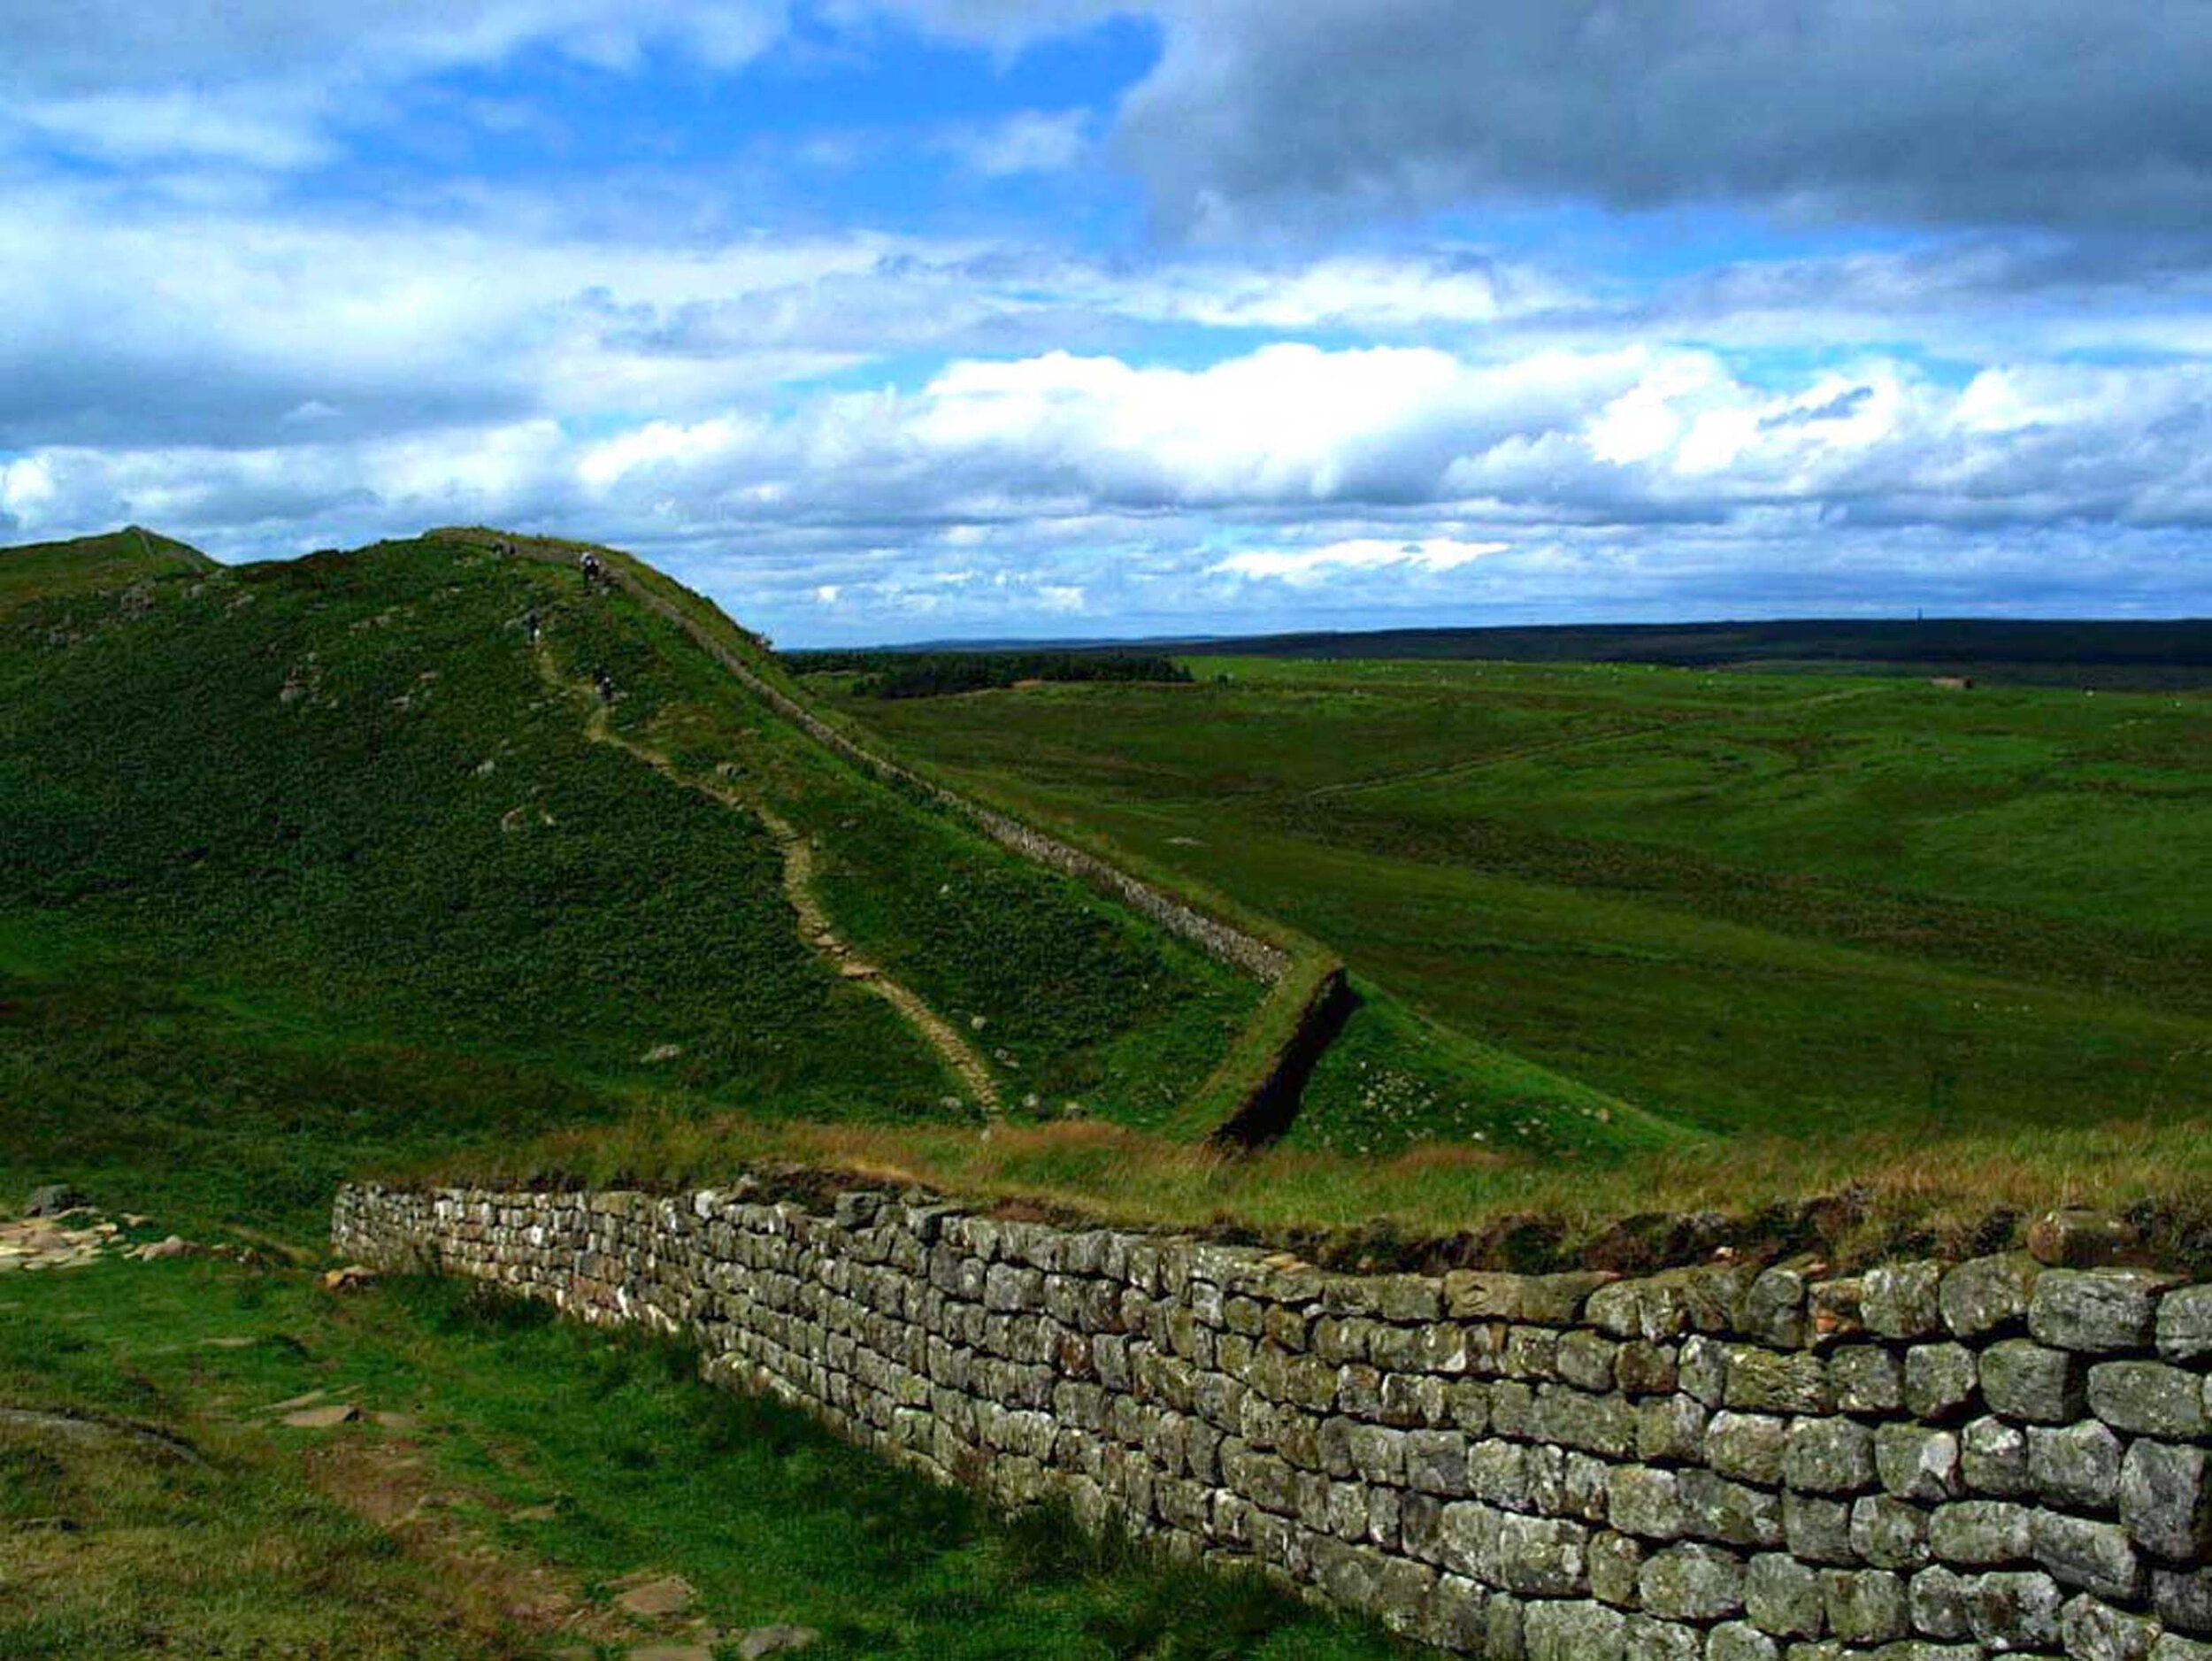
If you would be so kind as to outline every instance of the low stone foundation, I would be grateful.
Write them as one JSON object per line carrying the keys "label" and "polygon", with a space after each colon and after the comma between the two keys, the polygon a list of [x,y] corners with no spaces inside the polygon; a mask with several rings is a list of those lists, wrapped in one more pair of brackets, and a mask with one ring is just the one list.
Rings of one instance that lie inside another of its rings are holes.
{"label": "low stone foundation", "polygon": [[2212,1661],[2212,1288],[2142,1269],[2051,1270],[2024,1256],[1895,1264],[1849,1279],[1728,1264],[1624,1280],[1594,1273],[1355,1276],[1324,1273],[1285,1256],[1163,1236],[1001,1221],[876,1194],[845,1193],[828,1214],[745,1196],[403,1191],[349,1186],[336,1202],[334,1242],[364,1262],[478,1276],[599,1323],[636,1323],[692,1337],[710,1380],[802,1403],[845,1436],[1012,1505],[1062,1497],[1091,1526],[1114,1518],[1184,1552],[1251,1565],[1436,1646],[1513,1661],[1828,1661],[1866,1652],[1908,1661],[2024,1652],[2096,1661]]}

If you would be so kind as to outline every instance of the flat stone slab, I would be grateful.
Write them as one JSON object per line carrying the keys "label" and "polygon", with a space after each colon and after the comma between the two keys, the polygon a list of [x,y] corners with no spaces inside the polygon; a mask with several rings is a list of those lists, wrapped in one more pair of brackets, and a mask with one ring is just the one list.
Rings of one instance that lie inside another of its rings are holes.
{"label": "flat stone slab", "polygon": [[695,1596],[695,1589],[679,1576],[668,1575],[645,1580],[631,1585],[618,1595],[615,1602],[626,1612],[645,1619],[664,1619],[686,1613]]}
{"label": "flat stone slab", "polygon": [[333,1403],[328,1405],[305,1409],[285,1415],[281,1421],[288,1427],[308,1429],[325,1429],[356,1421],[361,1418],[360,1409],[347,1403]]}

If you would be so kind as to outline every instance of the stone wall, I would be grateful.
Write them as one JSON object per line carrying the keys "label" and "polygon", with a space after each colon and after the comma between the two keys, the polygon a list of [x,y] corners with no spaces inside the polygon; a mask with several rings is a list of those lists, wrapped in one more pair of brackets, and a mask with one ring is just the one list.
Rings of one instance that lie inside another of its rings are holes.
{"label": "stone wall", "polygon": [[1183,1551],[1250,1565],[1435,1645],[1515,1661],[1833,1661],[1863,1652],[1908,1661],[2021,1652],[2098,1661],[2212,1661],[2211,1288],[2139,1269],[2053,1270],[2024,1256],[1897,1264],[1845,1279],[1793,1267],[1721,1265],[1626,1280],[1590,1273],[1350,1276],[1324,1273],[1286,1256],[1167,1237],[994,1220],[933,1203],[849,1192],[826,1213],[733,1194],[406,1192],[357,1186],[338,1199],[333,1239],[357,1259],[480,1276],[595,1322],[634,1322],[692,1336],[710,1380],[800,1403],[851,1439],[1011,1504],[1061,1496],[1089,1524],[1116,1517]]}

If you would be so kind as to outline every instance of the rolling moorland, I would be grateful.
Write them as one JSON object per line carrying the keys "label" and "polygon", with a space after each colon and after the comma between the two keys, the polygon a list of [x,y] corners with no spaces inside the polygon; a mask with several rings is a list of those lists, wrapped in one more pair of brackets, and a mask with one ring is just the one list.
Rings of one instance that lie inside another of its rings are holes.
{"label": "rolling moorland", "polygon": [[[1638,1216],[1721,1207],[1773,1240],[1843,1192],[1843,1252],[1933,1240],[2001,1243],[2027,1209],[2072,1197],[2130,1207],[2170,1250],[2203,1256],[2212,1089],[2212,919],[2194,875],[2212,851],[2205,697],[1931,688],[1923,681],[1594,666],[1185,659],[1193,685],[1041,685],[891,701],[856,695],[849,672],[790,680],[742,630],[648,570],[603,552],[622,581],[586,583],[572,546],[471,530],[234,571],[133,530],[0,558],[0,1196],[65,1181],[122,1227],[43,1274],[0,1277],[0,1403],[96,1430],[64,1438],[0,1425],[0,1651],[360,1653],[365,1611],[390,1655],[605,1653],[658,1641],[733,1654],[748,1629],[795,1620],[824,1634],[815,1655],[1383,1655],[1378,1634],[1041,1520],[1006,1525],[837,1446],[795,1417],[703,1390],[680,1353],[582,1334],[432,1283],[333,1292],[310,1273],[337,1181],[384,1173],[677,1183],[777,1163],[918,1180],[987,1201],[1282,1239],[1326,1261],[1562,1262],[1589,1246],[1634,1252]],[[832,753],[733,678],[702,640],[907,764],[1120,862],[1314,965],[1348,963],[1360,998],[1279,1146],[1228,1157],[1206,1138],[1281,1035],[1279,998],[1158,928]],[[682,1611],[636,1615],[625,1589],[677,1573],[693,1588]],[[121,1250],[174,1233],[196,1243],[148,1262]],[[341,1438],[288,1419],[358,1408]]]}

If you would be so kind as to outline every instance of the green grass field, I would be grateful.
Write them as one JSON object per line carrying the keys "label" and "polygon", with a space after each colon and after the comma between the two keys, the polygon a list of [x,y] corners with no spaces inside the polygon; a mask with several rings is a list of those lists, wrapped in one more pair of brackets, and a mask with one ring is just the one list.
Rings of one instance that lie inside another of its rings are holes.
{"label": "green grass field", "polygon": [[[1509,1058],[1581,1088],[1586,1123],[1818,1140],[1876,1131],[1955,1134],[2204,1116],[2212,1107],[2212,699],[1984,688],[1959,694],[1913,681],[1486,663],[1330,663],[1202,657],[1195,687],[1056,686],[894,704],[843,697],[844,712],[951,778],[1045,819],[1083,823],[1318,938],[1381,992],[1476,1050],[1455,1065],[1402,1065],[1398,1099],[1495,1098]],[[1294,1136],[1375,1150],[1481,1129],[1481,1111],[1379,1112],[1336,1069]],[[1370,1072],[1402,1047],[1377,1039]],[[817,695],[837,696],[840,677],[816,676]]]}

